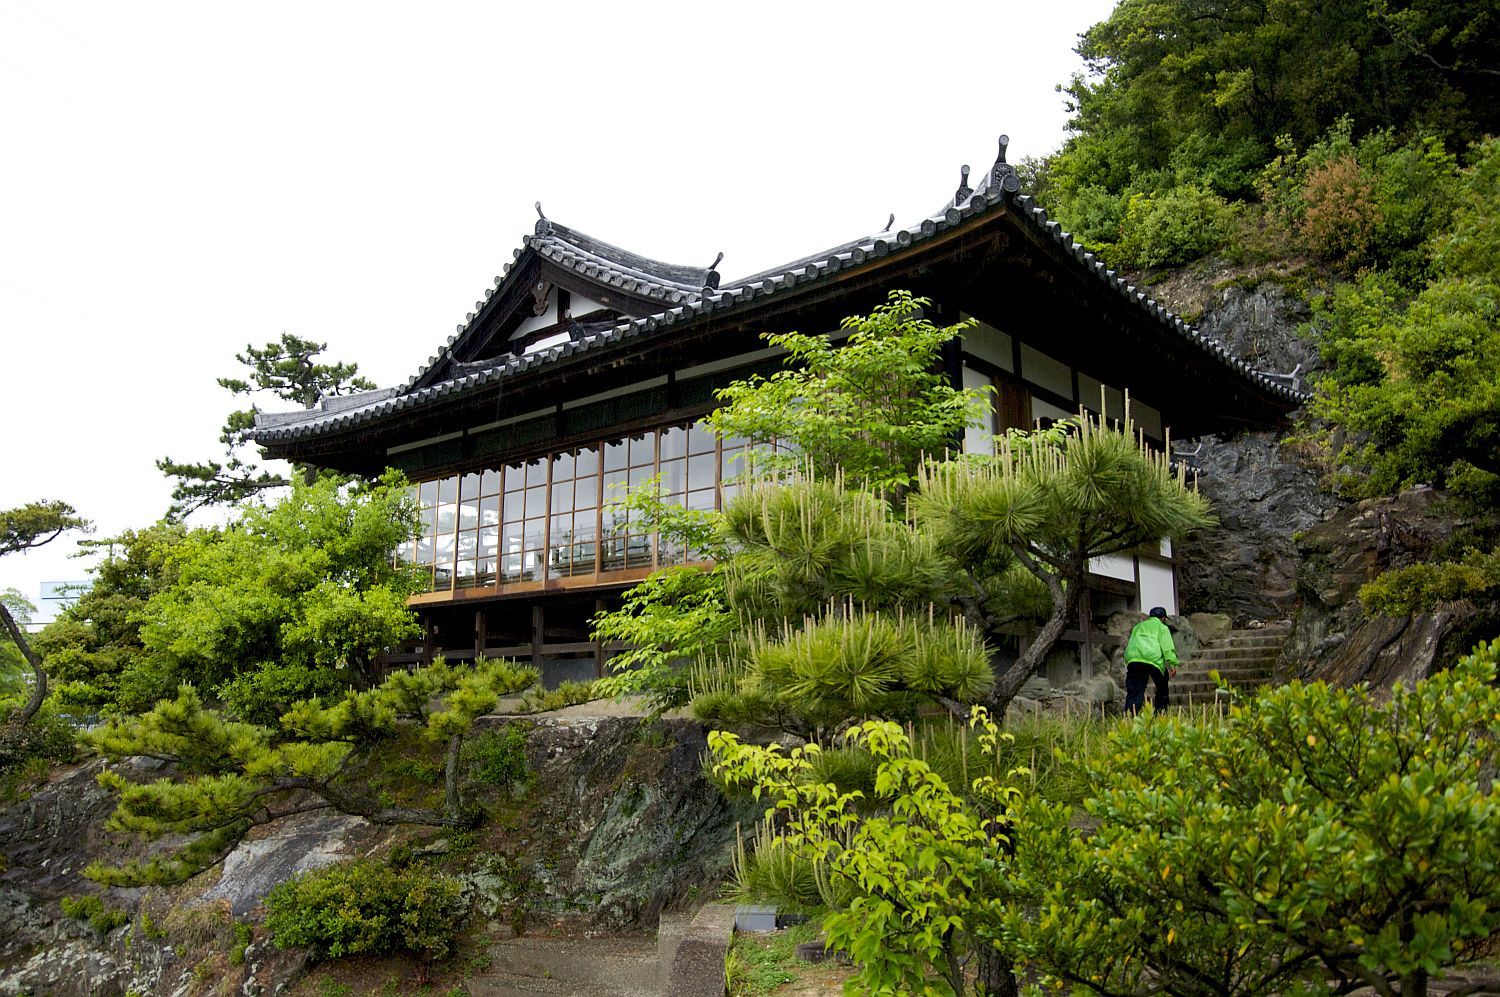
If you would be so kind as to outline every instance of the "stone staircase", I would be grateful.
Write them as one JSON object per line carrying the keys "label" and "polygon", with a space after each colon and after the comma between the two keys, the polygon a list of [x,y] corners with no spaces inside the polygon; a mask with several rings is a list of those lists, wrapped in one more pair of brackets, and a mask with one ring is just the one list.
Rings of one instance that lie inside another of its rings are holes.
{"label": "stone staircase", "polygon": [[1205,644],[1180,666],[1178,674],[1170,683],[1170,694],[1173,705],[1190,705],[1216,702],[1219,697],[1218,688],[1210,676],[1215,670],[1230,687],[1248,691],[1273,681],[1274,669],[1282,647],[1290,632],[1289,624],[1269,624],[1261,628],[1231,630],[1227,636]]}

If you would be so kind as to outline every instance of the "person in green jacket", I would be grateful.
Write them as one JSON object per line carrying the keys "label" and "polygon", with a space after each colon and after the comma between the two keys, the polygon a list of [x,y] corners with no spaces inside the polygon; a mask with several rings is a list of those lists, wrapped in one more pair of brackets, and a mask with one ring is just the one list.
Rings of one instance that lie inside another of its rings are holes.
{"label": "person in green jacket", "polygon": [[1132,628],[1125,650],[1126,674],[1125,713],[1132,716],[1142,710],[1148,681],[1155,681],[1154,708],[1160,712],[1168,706],[1168,678],[1177,674],[1178,660],[1171,632],[1165,621],[1167,613],[1164,607],[1153,607],[1147,618]]}

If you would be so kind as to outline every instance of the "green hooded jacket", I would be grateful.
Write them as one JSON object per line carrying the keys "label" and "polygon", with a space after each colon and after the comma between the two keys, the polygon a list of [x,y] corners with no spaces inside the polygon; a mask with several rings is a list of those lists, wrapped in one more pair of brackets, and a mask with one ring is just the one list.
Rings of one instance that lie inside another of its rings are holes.
{"label": "green hooded jacket", "polygon": [[1178,661],[1171,633],[1165,622],[1156,617],[1148,617],[1132,629],[1125,651],[1125,663],[1144,662],[1164,674],[1169,667],[1177,667]]}

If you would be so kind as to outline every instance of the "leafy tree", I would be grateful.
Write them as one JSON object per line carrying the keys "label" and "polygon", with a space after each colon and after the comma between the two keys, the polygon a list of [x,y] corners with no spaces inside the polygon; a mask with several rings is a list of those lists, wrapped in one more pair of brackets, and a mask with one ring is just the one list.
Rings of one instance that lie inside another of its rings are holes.
{"label": "leafy tree", "polygon": [[1049,433],[1005,437],[994,460],[930,462],[924,469],[912,507],[915,520],[964,570],[959,598],[973,626],[988,635],[998,635],[1006,619],[995,616],[996,582],[1009,579],[1006,569],[1017,564],[1045,584],[1051,601],[1041,628],[1018,658],[997,676],[987,704],[1001,714],[1028,678],[1037,672],[1074,615],[1093,559],[1169,539],[1212,524],[1207,502],[1187,481],[1182,467],[1173,470],[1165,454],[1154,452],[1136,440],[1129,418],[1117,429],[1083,412],[1076,423]]}
{"label": "leafy tree", "polygon": [[[1003,677],[988,692],[991,706],[1002,711],[1055,645],[1076,609],[1091,559],[1183,534],[1211,522],[1205,502],[1165,460],[1138,442],[1128,421],[1116,430],[1084,414],[1079,423],[1007,437],[997,458],[921,459],[923,451],[884,426],[888,418],[941,427],[945,446],[984,399],[946,389],[923,396],[936,346],[958,329],[939,330],[904,320],[915,299],[898,292],[875,318],[845,323],[866,332],[844,349],[866,351],[833,376],[841,350],[828,350],[817,367],[828,375],[802,382],[797,371],[726,391],[727,404],[710,417],[715,426],[765,443],[772,434],[791,445],[803,471],[798,481],[788,461],[770,484],[748,484],[718,519],[703,517],[695,546],[717,552],[712,575],[665,575],[632,593],[626,610],[596,621],[597,633],[625,636],[652,650],[633,659],[645,667],[634,688],[671,687],[680,698],[681,679],[668,671],[669,660],[691,654],[698,658],[690,689],[704,717],[729,721],[759,719],[806,731],[885,710],[909,711],[924,697],[962,715],[984,684],[970,666],[976,648],[987,648]],[[1017,626],[1035,618],[1045,623],[1015,664],[1000,654]],[[847,654],[853,644],[872,650],[856,669]],[[845,447],[833,424],[866,440]],[[877,655],[868,643],[878,634],[894,643]],[[909,519],[900,520],[888,498],[906,503]],[[855,460],[861,475],[845,475],[843,459]],[[911,408],[924,396],[929,407],[913,418]],[[785,420],[774,413],[777,404],[791,409]],[[892,408],[883,397],[904,399]]]}
{"label": "leafy tree", "polygon": [[[873,609],[873,579],[856,580],[890,556],[883,575],[893,592],[877,597],[880,605],[895,607],[901,594],[933,585],[933,552],[918,557],[882,502],[849,494],[843,482],[853,482],[898,500],[910,486],[923,453],[949,449],[988,402],[976,392],[955,390],[937,370],[940,351],[963,327],[938,328],[920,314],[931,302],[898,290],[868,316],[846,318],[847,339],[839,345],[831,337],[790,334],[766,338],[790,351],[785,371],[736,383],[719,393],[724,405],[709,417],[717,432],[781,449],[761,454],[751,472],[782,480],[809,473],[820,481],[784,493],[757,491],[755,498],[731,503],[731,517],[680,510],[656,500],[656,488],[644,487],[625,500],[631,514],[672,540],[717,562],[712,572],[692,567],[663,568],[627,594],[623,607],[595,619],[595,639],[628,641],[635,649],[612,659],[612,691],[646,693],[656,708],[679,707],[688,697],[687,672],[672,667],[673,662],[702,660],[726,653],[731,636],[760,621],[773,627],[823,611],[828,602],[852,598]],[[731,696],[740,679],[722,677],[718,684]],[[802,521],[811,530],[798,537],[793,526]],[[919,578],[909,573],[925,557]]]}
{"label": "leafy tree", "polygon": [[151,596],[174,583],[177,571],[169,553],[187,537],[187,527],[163,522],[140,530],[127,530],[113,537],[82,541],[82,545],[104,555],[92,570],[93,583],[36,638],[35,643],[57,685],[53,696],[62,708],[88,713],[145,711],[158,699],[172,694],[180,677],[166,673],[145,648],[140,636],[141,614]]}
{"label": "leafy tree", "polygon": [[[790,751],[744,745],[733,733],[710,735],[714,774],[731,788],[751,791],[764,803],[771,850],[813,866],[830,943],[856,957],[860,992],[993,992],[1006,986],[1001,972],[965,973],[964,957],[1017,958],[1057,987],[1107,995],[1317,993],[1422,994],[1443,969],[1484,956],[1483,944],[1500,925],[1500,786],[1493,779],[1500,739],[1499,647],[1487,644],[1449,671],[1389,695],[1295,682],[1234,706],[1228,717],[1146,716],[1113,726],[1105,744],[1076,762],[1089,793],[1082,822],[1070,807],[1017,793],[1021,770],[1005,776],[980,767],[968,791],[937,776],[902,728],[884,721],[859,725],[849,737],[876,760],[876,776],[868,793],[827,778],[826,752],[815,744]],[[977,710],[980,752],[998,753],[997,731]],[[1500,981],[1480,979],[1462,992],[1482,992]]]}
{"label": "leafy tree", "polygon": [[[766,805],[765,819],[774,830],[774,846],[815,868],[822,897],[831,907],[821,926],[829,947],[849,953],[858,969],[848,989],[864,993],[1016,994],[1016,984],[1002,946],[1001,928],[1011,895],[1006,881],[1005,856],[1011,847],[1007,816],[1021,794],[1011,779],[979,774],[962,795],[915,754],[908,732],[890,721],[872,721],[851,728],[846,742],[870,754],[875,762],[873,798],[819,778],[820,749],[816,743],[783,752],[779,746],[744,745],[736,734],[716,730],[709,735],[713,774],[731,789],[749,790]],[[1006,738],[980,709],[971,719],[980,751],[994,753]]]}
{"label": "leafy tree", "polygon": [[[245,378],[218,378],[218,383],[237,397],[267,390],[279,398],[313,408],[321,398],[374,389],[374,383],[358,375],[357,364],[314,362],[327,345],[283,333],[280,339],[260,347],[249,345],[235,359],[248,370]],[[165,456],[156,462],[158,469],[175,481],[169,518],[180,519],[207,505],[231,505],[274,488],[286,487],[291,481],[285,476],[259,467],[243,451],[254,428],[254,408],[230,412],[219,437],[226,448],[223,460],[184,464]]]}
{"label": "leafy tree", "polygon": [[[1472,4],[1436,3],[1394,12],[1389,4],[1230,3],[1189,0],[1122,0],[1107,19],[1086,31],[1077,47],[1089,70],[1064,88],[1072,102],[1074,133],[1050,171],[1054,182],[1065,188],[1092,181],[1117,192],[1149,170],[1202,173],[1235,161],[1249,168],[1219,175],[1214,189],[1231,196],[1247,196],[1255,167],[1269,159],[1281,134],[1305,147],[1345,114],[1370,129],[1424,126],[1451,144],[1461,145],[1497,129],[1497,79],[1491,68],[1500,57],[1500,37],[1493,14],[1477,15]],[[1437,64],[1412,41],[1419,35],[1447,50]],[[1422,29],[1407,31],[1400,24],[1419,19]]]}
{"label": "leafy tree", "polygon": [[292,701],[368,685],[375,679],[374,658],[382,649],[412,636],[416,622],[404,602],[416,584],[393,554],[414,529],[414,516],[405,482],[395,475],[375,483],[342,485],[333,479],[295,483],[276,504],[248,503],[227,526],[191,529],[168,522],[96,543],[107,550],[92,587],[37,639],[60,680],[59,701],[71,708],[108,713],[140,713],[190,680],[246,720],[271,723]]}
{"label": "leafy tree", "polygon": [[[1491,68],[1500,57],[1500,23],[1466,3],[1390,4],[1380,0],[1344,4],[1122,0],[1107,18],[1085,32],[1077,49],[1087,68],[1063,88],[1070,98],[1072,136],[1048,162],[1041,197],[1059,221],[1116,266],[1141,267],[1184,262],[1231,239],[1237,252],[1260,252],[1250,244],[1257,212],[1242,216],[1247,227],[1233,228],[1223,202],[1254,201],[1264,168],[1290,147],[1309,148],[1341,125],[1351,140],[1373,133],[1390,146],[1420,148],[1422,139],[1456,149],[1500,129],[1500,75]],[[1334,157],[1309,172],[1312,213],[1298,216],[1299,237],[1272,248],[1275,254],[1298,255],[1309,237],[1318,252],[1345,260],[1365,253],[1401,226],[1402,217],[1443,205],[1439,189],[1419,187],[1404,201],[1368,187],[1381,173],[1367,156]],[[1420,170],[1398,168],[1387,175],[1414,177]],[[1394,207],[1383,216],[1376,205],[1382,201]]]}
{"label": "leafy tree", "polygon": [[1500,689],[1495,686],[1498,647],[1488,644],[1448,671],[1383,698],[1365,687],[1337,690],[1320,683],[1276,688],[1232,709],[1227,719],[1145,718],[1112,729],[1107,747],[1083,767],[1094,792],[1086,806],[1098,830],[1082,836],[1067,808],[1028,802],[1017,815],[1016,890],[1038,898],[1035,913],[1007,912],[1007,927],[1020,955],[1057,981],[1102,994],[1259,994],[1309,988],[1344,993],[1367,987],[1379,994],[1421,995],[1444,968],[1463,961],[1500,926],[1500,790],[1493,778],[1500,738]]}
{"label": "leafy tree", "polygon": [[[459,669],[440,662],[413,672],[396,672],[377,687],[324,701],[316,697],[296,703],[273,726],[234,721],[205,706],[194,686],[183,684],[175,699],[164,700],[143,715],[114,718],[82,737],[87,746],[110,760],[144,757],[170,763],[173,775],[146,782],[132,782],[120,768],[105,769],[99,782],[120,795],[107,827],[153,840],[170,834],[188,838],[148,861],[113,868],[95,862],[85,873],[108,886],[181,882],[221,860],[251,829],[295,813],[326,809],[359,816],[374,823],[464,827],[477,823],[478,814],[466,808],[460,794],[460,761],[464,740],[475,718],[493,709],[500,696],[534,685],[539,676],[532,670],[496,661]],[[436,808],[390,806],[352,786],[351,769],[369,748],[410,728],[432,743],[446,744],[443,806]]]}
{"label": "leafy tree", "polygon": [[[51,542],[70,530],[86,530],[90,525],[67,503],[54,500],[30,503],[20,507],[0,511],[0,555],[38,548]],[[4,600],[0,600],[0,624],[33,673],[32,691],[26,702],[5,719],[3,736],[7,739],[18,736],[27,723],[37,714],[46,698],[48,679],[40,659],[32,649],[25,635]]]}
{"label": "leafy tree", "polygon": [[732,384],[717,393],[722,404],[707,421],[723,437],[744,437],[763,444],[785,444],[781,451],[762,456],[755,465],[760,473],[772,475],[796,474],[809,467],[816,476],[830,478],[837,474],[879,493],[895,497],[912,484],[923,455],[944,453],[986,409],[986,399],[978,392],[953,387],[939,365],[941,351],[967,324],[939,328],[922,316],[930,300],[894,290],[867,316],[848,317],[840,325],[849,335],[841,344],[829,336],[790,333],[765,336],[767,343],[789,351],[785,369],[767,378],[756,377]]}
{"label": "leafy tree", "polygon": [[394,552],[415,530],[415,515],[404,479],[394,474],[372,485],[343,485],[331,479],[293,483],[290,492],[274,505],[250,504],[228,528],[191,530],[169,553],[174,581],[151,595],[139,615],[147,668],[172,688],[187,677],[212,690],[243,718],[269,722],[295,700],[368,685],[376,678],[375,657],[383,649],[416,635],[416,620],[404,601],[417,587],[411,572],[394,561]]}
{"label": "leafy tree", "polygon": [[1256,187],[1273,218],[1295,232],[1300,246],[1351,274],[1373,265],[1382,267],[1403,285],[1417,285],[1432,274],[1433,240],[1452,225],[1460,183],[1458,163],[1439,138],[1426,133],[1400,143],[1391,130],[1377,130],[1356,139],[1350,118],[1341,118],[1304,153],[1299,153],[1286,135],[1278,141],[1279,154],[1261,171]]}

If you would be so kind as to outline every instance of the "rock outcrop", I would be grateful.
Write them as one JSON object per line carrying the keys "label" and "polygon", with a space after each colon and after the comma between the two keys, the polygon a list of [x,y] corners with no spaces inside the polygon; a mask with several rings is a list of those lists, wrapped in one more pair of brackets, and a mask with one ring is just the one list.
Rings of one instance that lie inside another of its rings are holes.
{"label": "rock outcrop", "polygon": [[[1343,504],[1320,489],[1320,470],[1301,458],[1296,448],[1282,443],[1283,432],[1244,432],[1227,438],[1210,436],[1179,445],[1176,452],[1200,470],[1199,485],[1213,504],[1221,525],[1179,544],[1179,606],[1183,612],[1226,612],[1239,627],[1251,621],[1288,619],[1295,606],[1297,553],[1293,536],[1318,524]],[[1258,369],[1270,373],[1305,375],[1318,367],[1317,345],[1302,334],[1311,315],[1304,286],[1310,273],[1294,264],[1267,267],[1241,267],[1212,257],[1168,276],[1152,289],[1184,314],[1194,315],[1201,330],[1222,341]]]}
{"label": "rock outcrop", "polygon": [[1322,679],[1343,685],[1366,681],[1375,686],[1415,683],[1466,651],[1474,637],[1472,616],[1451,610],[1392,617],[1368,617],[1357,599],[1360,587],[1384,571],[1430,559],[1433,550],[1455,526],[1439,492],[1424,488],[1411,490],[1394,497],[1364,500],[1341,511],[1303,535],[1297,545],[1300,562],[1297,581],[1299,604],[1292,633],[1283,652],[1283,678]]}
{"label": "rock outcrop", "polygon": [[1199,486],[1212,503],[1219,526],[1193,535],[1177,546],[1179,601],[1182,612],[1225,612],[1240,627],[1252,620],[1289,619],[1297,603],[1297,569],[1300,555],[1294,537],[1318,525],[1344,503],[1319,489],[1319,471],[1305,463],[1273,433],[1248,432],[1226,439],[1207,437],[1179,449],[1200,469]]}
{"label": "rock outcrop", "polygon": [[536,781],[522,801],[508,813],[499,814],[486,836],[487,855],[472,878],[483,906],[496,915],[521,907],[526,916],[585,918],[597,927],[611,929],[654,929],[660,911],[699,902],[729,872],[737,817],[703,773],[702,760],[707,751],[706,728],[689,720],[646,721],[628,716],[529,719],[483,718],[481,725],[531,724],[528,753]]}
{"label": "rock outcrop", "polygon": [[[648,722],[636,717],[536,718],[487,717],[478,722],[478,732],[524,723],[530,779],[523,794],[496,788],[471,794],[491,818],[457,844],[428,828],[382,827],[328,812],[303,813],[259,829],[216,868],[170,890],[103,890],[82,876],[82,868],[95,858],[111,864],[143,854],[138,845],[127,850],[104,827],[115,800],[95,783],[100,761],[62,771],[29,798],[0,811],[0,995],[122,996],[128,993],[198,993],[206,965],[226,993],[275,994],[287,988],[306,967],[299,953],[278,951],[260,932],[238,962],[230,962],[237,920],[256,920],[263,897],[273,886],[296,873],[348,857],[385,854],[399,844],[467,881],[475,914],[505,921],[572,919],[585,929],[653,929],[660,911],[700,903],[729,871],[738,816],[702,773],[707,734],[700,724],[683,720]],[[61,913],[62,897],[95,894],[123,921],[103,931]]]}

